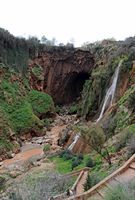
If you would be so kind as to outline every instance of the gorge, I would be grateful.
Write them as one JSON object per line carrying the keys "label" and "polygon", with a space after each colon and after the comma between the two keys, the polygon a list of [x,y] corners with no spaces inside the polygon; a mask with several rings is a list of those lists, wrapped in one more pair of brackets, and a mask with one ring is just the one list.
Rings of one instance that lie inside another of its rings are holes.
{"label": "gorge", "polygon": [[[135,38],[126,39],[125,41],[119,41],[105,40],[77,48],[70,46],[48,46],[39,42],[34,43],[32,41],[12,36],[9,32],[0,29],[0,135],[0,198],[3,200],[11,199],[28,200],[32,198],[39,199],[47,199],[61,194],[68,195],[69,190],[76,182],[79,178],[73,175],[81,171],[82,183],[86,182],[85,190],[89,190],[93,183],[90,186],[88,178],[95,180],[95,184],[124,164],[127,159],[135,153],[134,139],[135,139],[135,70]],[[90,174],[85,167],[91,167]],[[83,187],[79,181],[79,186],[83,191]],[[90,175],[83,180],[83,175]],[[111,162],[108,162],[108,157]]]}

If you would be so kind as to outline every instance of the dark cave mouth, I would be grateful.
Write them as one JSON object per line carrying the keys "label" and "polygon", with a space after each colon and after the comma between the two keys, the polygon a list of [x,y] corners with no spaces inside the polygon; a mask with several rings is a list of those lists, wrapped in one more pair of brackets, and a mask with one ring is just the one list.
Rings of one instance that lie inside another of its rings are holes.
{"label": "dark cave mouth", "polygon": [[82,72],[78,73],[73,73],[67,78],[66,83],[64,98],[64,104],[69,104],[73,102],[78,100],[81,95],[81,91],[82,92],[85,81],[89,79],[89,74],[85,72]]}

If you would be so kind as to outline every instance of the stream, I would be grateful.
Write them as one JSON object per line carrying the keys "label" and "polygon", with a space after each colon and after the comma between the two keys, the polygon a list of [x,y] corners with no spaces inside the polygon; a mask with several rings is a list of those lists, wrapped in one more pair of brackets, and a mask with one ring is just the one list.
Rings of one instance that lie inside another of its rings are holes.
{"label": "stream", "polygon": [[[0,167],[0,174],[2,174],[10,171],[20,171],[23,173],[29,162],[34,161],[35,163],[43,158],[44,155],[43,148],[45,144],[51,144],[51,148],[49,153],[54,153],[61,149],[60,145],[59,147],[58,145],[58,141],[60,132],[68,126],[71,125],[71,122],[75,121],[76,116],[74,115],[57,115],[53,123],[52,122],[52,126],[51,130],[46,132],[46,135],[39,137],[34,137],[30,140],[29,141],[25,141],[22,146],[19,153],[14,156],[13,158],[4,160],[2,163],[2,165]],[[41,164],[42,163],[38,164],[41,165]]]}

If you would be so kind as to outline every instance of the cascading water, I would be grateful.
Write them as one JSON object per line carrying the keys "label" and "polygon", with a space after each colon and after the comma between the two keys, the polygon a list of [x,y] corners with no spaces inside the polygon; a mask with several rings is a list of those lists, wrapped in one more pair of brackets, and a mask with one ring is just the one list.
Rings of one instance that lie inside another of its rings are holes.
{"label": "cascading water", "polygon": [[118,65],[118,66],[115,71],[113,80],[112,84],[108,90],[107,91],[104,101],[101,111],[100,115],[99,116],[99,117],[96,122],[100,121],[100,120],[103,116],[105,110],[107,106],[112,105],[114,98],[115,93],[118,79],[120,68],[122,64],[122,60],[121,60]]}
{"label": "cascading water", "polygon": [[73,140],[73,141],[68,148],[68,150],[70,150],[71,151],[80,137],[80,134],[76,134]]}

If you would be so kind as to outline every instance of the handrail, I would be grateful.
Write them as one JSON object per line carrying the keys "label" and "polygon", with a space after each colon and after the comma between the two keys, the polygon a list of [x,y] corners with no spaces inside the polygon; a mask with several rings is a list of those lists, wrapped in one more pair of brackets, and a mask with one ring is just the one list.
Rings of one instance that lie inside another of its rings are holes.
{"label": "handrail", "polygon": [[127,161],[126,161],[124,165],[110,175],[101,181],[86,192],[82,193],[81,195],[77,195],[73,197],[67,198],[67,200],[85,200],[89,197],[90,197],[94,194],[95,194],[98,189],[102,187],[112,179],[117,176],[123,173],[128,169],[132,162],[135,162],[135,154]]}

